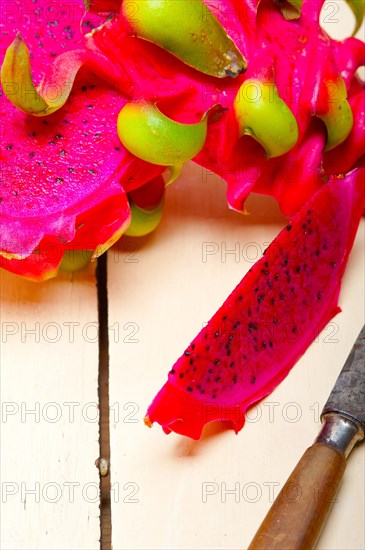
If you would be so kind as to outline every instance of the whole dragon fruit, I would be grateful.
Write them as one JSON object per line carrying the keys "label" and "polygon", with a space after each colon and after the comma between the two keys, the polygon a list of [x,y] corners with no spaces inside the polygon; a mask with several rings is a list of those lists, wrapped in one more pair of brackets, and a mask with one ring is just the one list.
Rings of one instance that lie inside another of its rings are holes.
{"label": "whole dragon fruit", "polygon": [[[245,199],[251,191],[275,196],[284,212],[291,215],[332,176],[344,174],[363,165],[364,86],[355,74],[365,57],[363,43],[353,37],[336,43],[318,26],[323,0],[260,0],[215,0],[153,1],[87,0],[85,13],[81,3],[64,4],[58,9],[43,0],[21,2],[17,0],[5,6],[2,13],[1,49],[4,56],[1,73],[2,90],[10,101],[2,100],[2,116],[7,128],[2,140],[1,248],[0,266],[36,280],[55,275],[66,249],[90,250],[95,258],[115,242],[131,223],[130,193],[138,189],[148,200],[152,182],[169,168],[171,181],[178,175],[183,163],[191,159],[226,179],[229,206],[243,211]],[[363,13],[358,3],[350,2],[360,23]],[[151,212],[136,208],[131,211],[147,217]],[[159,193],[159,203],[150,205],[154,215],[162,201]]]}

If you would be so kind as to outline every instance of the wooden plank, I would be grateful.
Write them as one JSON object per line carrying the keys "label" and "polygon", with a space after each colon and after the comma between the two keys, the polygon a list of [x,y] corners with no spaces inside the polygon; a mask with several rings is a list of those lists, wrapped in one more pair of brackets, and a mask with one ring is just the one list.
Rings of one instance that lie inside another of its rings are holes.
{"label": "wooden plank", "polygon": [[99,475],[94,463],[98,455],[97,383],[98,375],[98,321],[94,266],[90,266],[87,270],[75,275],[63,274],[57,279],[42,284],[27,282],[2,270],[1,275],[1,396],[2,406],[1,429],[1,547],[5,549],[99,549]]}
{"label": "wooden plank", "polygon": [[[227,209],[223,184],[210,176],[207,180],[199,167],[191,165],[186,169],[183,178],[168,189],[165,215],[160,226],[154,234],[140,241],[123,239],[109,255],[108,272],[110,358],[111,456],[113,543],[114,549],[201,549],[212,548],[234,549],[247,547],[273,499],[307,446],[311,444],[320,427],[319,414],[364,319],[364,224],[359,232],[344,280],[341,301],[343,312],[332,321],[276,391],[249,413],[246,425],[237,437],[232,431],[222,431],[219,425],[211,425],[201,441],[196,442],[174,434],[166,436],[156,424],[150,432],[143,426],[143,416],[152,398],[165,380],[167,371],[191,340],[286,222],[271,199],[251,197],[248,205],[251,215],[243,220],[240,215]],[[363,549],[365,544],[363,526],[364,508],[363,486],[365,465],[362,449],[358,447],[351,457],[341,490],[318,546],[323,549]]]}

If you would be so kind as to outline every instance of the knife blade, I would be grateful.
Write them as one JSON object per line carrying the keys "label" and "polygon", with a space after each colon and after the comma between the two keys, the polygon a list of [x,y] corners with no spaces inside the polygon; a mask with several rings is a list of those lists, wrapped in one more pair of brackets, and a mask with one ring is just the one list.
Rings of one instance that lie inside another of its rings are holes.
{"label": "knife blade", "polygon": [[277,497],[247,550],[311,550],[317,541],[335,497],[346,467],[346,460],[356,443],[364,440],[365,424],[365,324],[352,349],[325,405],[321,413],[322,428],[313,445],[307,449]]}

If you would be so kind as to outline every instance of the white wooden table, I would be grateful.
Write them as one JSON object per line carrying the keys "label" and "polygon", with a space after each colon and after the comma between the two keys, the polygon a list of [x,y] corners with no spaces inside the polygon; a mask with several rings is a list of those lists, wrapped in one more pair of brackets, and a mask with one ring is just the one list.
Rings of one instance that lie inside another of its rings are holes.
{"label": "white wooden table", "polygon": [[[248,414],[246,425],[238,435],[211,424],[198,443],[174,434],[167,437],[157,425],[150,431],[142,423],[147,406],[165,380],[170,366],[286,222],[271,199],[252,196],[247,205],[252,214],[246,218],[227,210],[224,186],[216,177],[205,178],[198,166],[189,165],[181,179],[168,189],[164,219],[154,234],[138,241],[124,238],[108,254],[108,300],[110,436],[110,495],[113,550],[166,549],[232,549],[246,548],[277,493],[306,447],[310,445],[318,432],[320,412],[364,320],[364,268],[365,226],[363,219],[344,278],[340,302],[343,311],[326,328],[280,386]],[[100,547],[99,473],[94,464],[99,455],[98,390],[98,310],[95,269],[92,265],[84,271],[41,284],[29,283],[2,270],[1,275],[1,547],[5,549],[92,549]],[[351,454],[345,477],[317,549],[364,549],[364,450],[359,446]],[[341,3],[329,2],[342,10],[330,16],[331,34],[341,34],[346,14]],[[110,548],[107,513],[104,519],[103,548]],[[103,483],[103,511],[108,505],[108,481]],[[203,259],[202,252],[210,242],[215,253]],[[104,441],[108,438],[106,422],[102,426]]]}

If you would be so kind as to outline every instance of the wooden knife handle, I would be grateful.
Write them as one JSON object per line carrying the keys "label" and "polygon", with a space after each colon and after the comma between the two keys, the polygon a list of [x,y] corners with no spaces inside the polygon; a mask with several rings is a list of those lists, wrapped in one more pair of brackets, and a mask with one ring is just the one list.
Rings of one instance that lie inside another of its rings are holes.
{"label": "wooden knife handle", "polygon": [[328,513],[333,503],[346,466],[345,456],[336,449],[321,443],[314,443],[304,454],[276,499],[247,550],[309,550],[313,548],[317,540]]}

